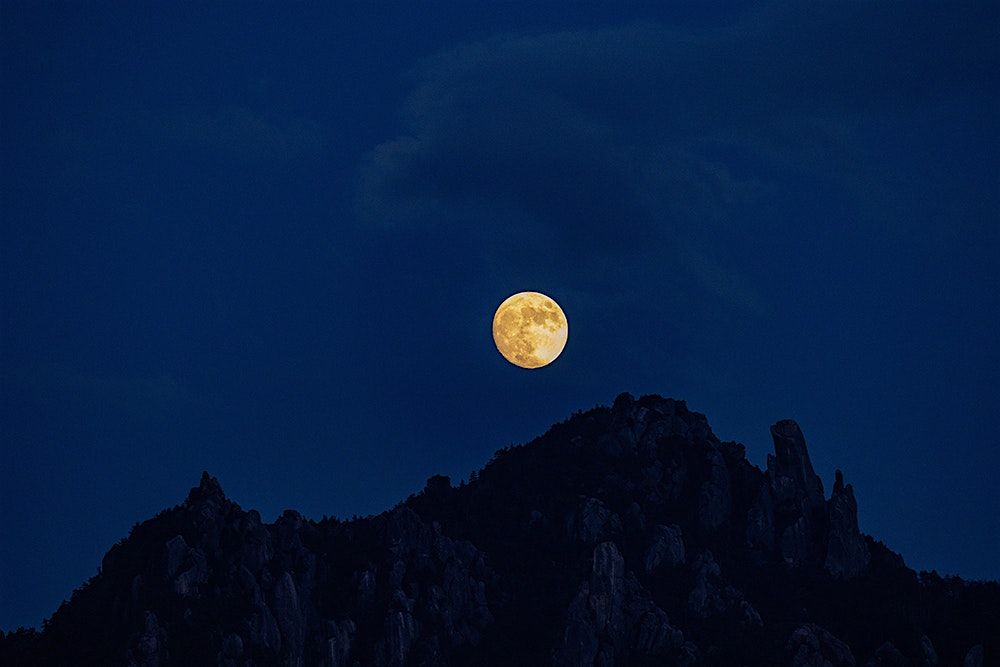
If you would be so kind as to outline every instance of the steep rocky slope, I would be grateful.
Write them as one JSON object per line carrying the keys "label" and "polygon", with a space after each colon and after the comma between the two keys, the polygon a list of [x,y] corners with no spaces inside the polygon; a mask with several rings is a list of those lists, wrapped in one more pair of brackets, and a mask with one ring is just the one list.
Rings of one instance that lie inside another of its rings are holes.
{"label": "steep rocky slope", "polygon": [[350,521],[310,521],[288,510],[272,525],[226,498],[218,482],[206,473],[184,502],[139,525],[106,555],[99,572],[54,613],[40,633],[21,631],[0,638],[0,664],[255,665],[831,665],[988,665],[1000,655],[1000,586],[914,572],[882,544],[859,532],[854,491],[838,472],[829,498],[813,468],[799,426],[787,419],[771,427],[775,450],[763,472],[746,460],[743,445],[716,439],[704,416],[669,398],[621,396],[609,407],[579,413],[527,445],[502,450],[468,482],[453,486],[446,477],[432,477],[424,490],[382,515]]}

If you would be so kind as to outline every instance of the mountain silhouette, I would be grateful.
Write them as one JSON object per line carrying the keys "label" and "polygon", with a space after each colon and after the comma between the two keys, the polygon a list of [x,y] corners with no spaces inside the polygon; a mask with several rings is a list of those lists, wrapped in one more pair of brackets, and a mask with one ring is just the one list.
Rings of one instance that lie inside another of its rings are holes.
{"label": "mountain silhouette", "polygon": [[432,476],[423,490],[381,515],[350,520],[309,520],[289,509],[270,525],[226,497],[218,481],[206,473],[184,502],[138,525],[106,554],[99,571],[45,622],[41,631],[19,630],[0,637],[0,665],[376,665],[790,665],[799,666],[996,664],[1000,652],[1000,585],[910,570],[899,555],[858,530],[855,492],[838,471],[829,497],[813,468],[798,424],[784,419],[770,427],[775,449],[764,471],[747,461],[742,444],[718,440],[703,415],[689,410],[682,400],[621,394],[612,405],[577,413],[526,445],[502,449],[467,481],[454,486],[446,476]]}

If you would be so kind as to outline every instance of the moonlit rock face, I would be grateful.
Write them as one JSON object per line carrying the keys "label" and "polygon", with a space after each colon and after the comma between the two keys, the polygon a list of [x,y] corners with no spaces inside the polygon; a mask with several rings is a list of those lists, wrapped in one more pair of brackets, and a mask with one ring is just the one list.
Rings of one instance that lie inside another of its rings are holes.
{"label": "moonlit rock face", "polygon": [[499,351],[509,362],[523,368],[533,369],[545,366],[557,358],[564,349],[568,336],[568,324],[564,313],[558,304],[548,296],[537,292],[521,292],[511,296],[500,304],[493,319],[493,337]]}

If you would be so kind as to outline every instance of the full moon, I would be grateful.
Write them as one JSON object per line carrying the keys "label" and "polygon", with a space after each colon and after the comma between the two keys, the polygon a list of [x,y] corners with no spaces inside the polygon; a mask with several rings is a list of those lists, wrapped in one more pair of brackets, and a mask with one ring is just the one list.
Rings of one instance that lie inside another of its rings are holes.
{"label": "full moon", "polygon": [[493,335],[496,346],[503,357],[513,364],[523,368],[532,369],[546,366],[556,359],[564,349],[568,336],[568,322],[562,309],[553,299],[539,292],[520,292],[509,297],[500,304],[493,318]]}

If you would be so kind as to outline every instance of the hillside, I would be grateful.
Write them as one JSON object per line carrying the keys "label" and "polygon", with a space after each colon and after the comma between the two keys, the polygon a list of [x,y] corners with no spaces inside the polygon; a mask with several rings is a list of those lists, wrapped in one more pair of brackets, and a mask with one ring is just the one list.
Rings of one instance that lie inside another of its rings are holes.
{"label": "hillside", "polygon": [[995,665],[1000,655],[1000,585],[913,572],[896,553],[858,529],[855,493],[838,472],[829,495],[813,469],[802,433],[793,420],[778,421],[771,429],[775,449],[763,471],[746,460],[743,445],[718,440],[703,415],[690,411],[682,400],[622,395],[611,405],[576,414],[526,445],[502,450],[466,484],[435,475],[420,492],[383,514],[349,521],[314,521],[288,510],[271,525],[226,497],[218,481],[206,473],[182,503],[138,525],[106,554],[99,572],[56,610],[41,632],[19,631],[0,638],[0,664],[115,665],[665,665]]}

